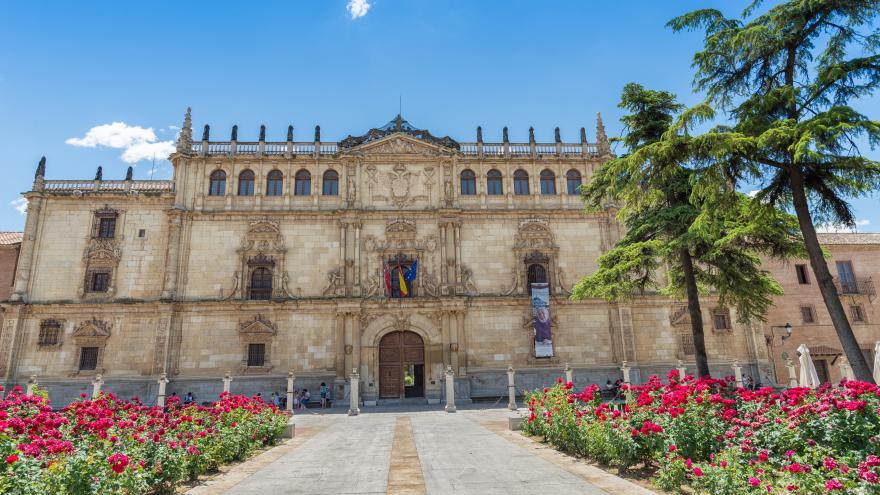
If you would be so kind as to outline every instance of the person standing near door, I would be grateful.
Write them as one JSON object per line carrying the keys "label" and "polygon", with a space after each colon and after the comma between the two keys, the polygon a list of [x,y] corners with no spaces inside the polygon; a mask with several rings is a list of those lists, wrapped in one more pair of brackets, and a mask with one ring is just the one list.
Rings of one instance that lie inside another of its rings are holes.
{"label": "person standing near door", "polygon": [[328,392],[328,388],[326,384],[327,383],[322,382],[320,386],[320,397],[321,401],[320,404],[322,409],[327,407]]}

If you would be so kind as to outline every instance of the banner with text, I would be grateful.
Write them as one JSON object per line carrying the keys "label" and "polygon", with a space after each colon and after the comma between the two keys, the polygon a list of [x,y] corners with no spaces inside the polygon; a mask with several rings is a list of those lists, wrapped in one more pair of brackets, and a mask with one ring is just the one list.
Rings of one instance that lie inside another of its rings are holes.
{"label": "banner with text", "polygon": [[535,338],[535,356],[539,358],[553,357],[553,350],[551,332],[551,317],[549,303],[549,284],[545,283],[532,283],[531,288],[532,315]]}

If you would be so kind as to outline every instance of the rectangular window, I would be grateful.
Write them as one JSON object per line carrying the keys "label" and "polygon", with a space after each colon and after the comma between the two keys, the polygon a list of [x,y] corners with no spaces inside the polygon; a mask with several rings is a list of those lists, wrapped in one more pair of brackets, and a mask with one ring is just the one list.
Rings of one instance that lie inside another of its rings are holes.
{"label": "rectangular window", "polygon": [[680,335],[682,348],[682,353],[686,356],[693,356],[695,353],[694,343],[693,340],[693,336],[689,334],[687,335],[683,334]]}
{"label": "rectangular window", "polygon": [[850,312],[851,318],[853,322],[864,322],[865,320],[864,311],[861,305],[850,305]]}
{"label": "rectangular window", "polygon": [[48,320],[41,323],[38,341],[38,345],[45,346],[57,345],[59,343],[60,327],[60,323],[54,320]]}
{"label": "rectangular window", "polygon": [[110,280],[110,271],[102,271],[100,272],[91,272],[88,281],[87,291],[99,293],[106,292],[109,290]]}
{"label": "rectangular window", "polygon": [[114,217],[100,217],[98,221],[96,237],[101,238],[115,238],[116,218]]}
{"label": "rectangular window", "polygon": [[260,367],[264,366],[265,358],[265,344],[261,343],[256,344],[249,344],[248,347],[247,365],[250,367]]}
{"label": "rectangular window", "polygon": [[829,374],[828,361],[825,359],[820,359],[812,358],[813,362],[816,369],[818,379],[820,383],[827,383],[831,380],[829,378]]}
{"label": "rectangular window", "polygon": [[97,347],[82,347],[81,350],[79,366],[79,370],[95,370],[97,367],[98,354],[99,348]]}
{"label": "rectangular window", "polygon": [[847,294],[853,294],[858,293],[856,282],[851,261],[837,261],[836,266],[838,274],[838,278],[840,283],[841,292]]}
{"label": "rectangular window", "polygon": [[814,310],[812,306],[807,306],[805,305],[801,307],[802,320],[804,324],[811,323],[816,323],[816,318]]}
{"label": "rectangular window", "polygon": [[144,238],[146,233],[146,230],[144,229],[139,229],[138,233],[138,237],[140,238]]}
{"label": "rectangular window", "polygon": [[715,330],[731,330],[731,324],[729,311],[724,309],[718,309],[713,313],[714,319],[714,326]]}
{"label": "rectangular window", "polygon": [[806,264],[797,264],[795,266],[798,282],[799,284],[804,285],[809,284],[809,281]]}

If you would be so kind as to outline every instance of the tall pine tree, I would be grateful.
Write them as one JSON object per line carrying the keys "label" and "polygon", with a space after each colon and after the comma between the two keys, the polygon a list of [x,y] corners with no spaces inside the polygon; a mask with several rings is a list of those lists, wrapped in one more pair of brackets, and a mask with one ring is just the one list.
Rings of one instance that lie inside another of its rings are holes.
{"label": "tall pine tree", "polygon": [[695,118],[690,112],[681,115],[683,108],[670,92],[649,90],[637,84],[629,84],[624,89],[620,106],[632,113],[622,117],[627,132],[620,140],[628,151],[623,155],[602,165],[582,192],[588,210],[604,209],[610,202],[620,205],[618,217],[628,231],[614,248],[600,257],[598,270],[575,285],[572,291],[572,299],[595,297],[613,301],[625,300],[655,290],[687,300],[693,336],[698,376],[709,376],[709,367],[705,345],[700,295],[712,291],[722,306],[735,307],[739,321],[761,320],[772,302],[771,297],[782,293],[781,287],[761,266],[760,254],[785,258],[803,252],[793,217],[761,204],[754,205],[747,197],[724,188],[709,194],[693,189],[693,177],[702,164],[692,160],[692,139],[681,123]]}
{"label": "tall pine tree", "polygon": [[873,121],[851,107],[850,103],[874,92],[880,83],[880,30],[877,23],[880,4],[877,0],[790,0],[768,9],[762,14],[755,13],[762,2],[757,0],[738,19],[725,18],[720,11],[710,9],[698,10],[674,19],[668,24],[675,30],[705,30],[704,48],[694,56],[696,89],[707,92],[709,103],[726,110],[733,125],[704,135],[700,147],[706,157],[713,157],[717,169],[705,174],[700,180],[759,182],[762,188],[753,201],[794,210],[804,238],[812,270],[845,353],[858,380],[873,382],[872,375],[853,333],[817,237],[815,223],[832,222],[854,227],[855,219],[848,199],[875,192],[880,184],[880,164],[861,155],[857,143],[865,137],[872,147],[880,141],[880,122]]}

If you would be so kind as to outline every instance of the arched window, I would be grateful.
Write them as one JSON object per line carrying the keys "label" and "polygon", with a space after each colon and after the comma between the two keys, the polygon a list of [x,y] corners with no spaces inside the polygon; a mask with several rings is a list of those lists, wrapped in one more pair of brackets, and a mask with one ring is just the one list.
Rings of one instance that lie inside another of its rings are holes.
{"label": "arched window", "polygon": [[475,179],[475,175],[473,171],[469,170],[465,170],[461,172],[460,179],[460,187],[462,195],[476,195]]}
{"label": "arched window", "polygon": [[310,195],[311,185],[311,178],[310,173],[306,170],[301,170],[296,173],[295,178],[295,184],[294,195],[299,196],[306,196]]}
{"label": "arched window", "polygon": [[579,195],[579,189],[582,183],[581,175],[579,171],[573,169],[566,172],[567,192],[570,195]]}
{"label": "arched window", "polygon": [[249,295],[249,299],[254,300],[267,300],[271,299],[272,287],[272,273],[269,268],[259,267],[254,269],[251,275],[251,279]]}
{"label": "arched window", "polygon": [[548,283],[546,270],[544,266],[540,264],[529,264],[527,271],[528,285],[527,289],[529,294],[531,294],[532,284],[537,283]]}
{"label": "arched window", "polygon": [[540,177],[541,195],[556,195],[555,178],[555,174],[551,170],[545,169],[540,173]]}
{"label": "arched window", "polygon": [[339,192],[339,182],[338,173],[334,170],[327,170],[323,175],[323,185],[322,194],[326,196],[338,196]]}
{"label": "arched window", "polygon": [[244,170],[239,175],[239,179],[238,196],[250,196],[254,195],[254,172],[250,170]]}
{"label": "arched window", "polygon": [[209,196],[221,196],[225,195],[226,173],[222,170],[216,170],[210,174],[210,181]]}
{"label": "arched window", "polygon": [[501,172],[495,169],[493,169],[487,172],[487,194],[492,195],[503,195],[503,189],[502,176]]}
{"label": "arched window", "polygon": [[529,195],[529,180],[528,173],[521,169],[514,172],[514,195]]}
{"label": "arched window", "polygon": [[268,173],[267,179],[267,189],[266,194],[269,196],[281,196],[283,193],[283,175],[281,171],[277,170],[273,170]]}

